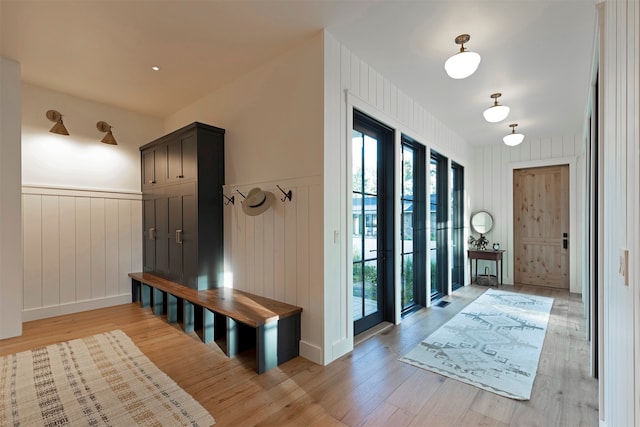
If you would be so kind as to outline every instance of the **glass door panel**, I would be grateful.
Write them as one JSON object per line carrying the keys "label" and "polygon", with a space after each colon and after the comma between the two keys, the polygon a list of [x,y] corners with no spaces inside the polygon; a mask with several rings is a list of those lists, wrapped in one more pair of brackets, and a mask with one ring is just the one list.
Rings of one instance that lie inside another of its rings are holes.
{"label": "glass door panel", "polygon": [[393,218],[391,214],[393,207],[393,130],[354,110],[354,128],[352,134],[352,192],[353,234],[352,238],[353,266],[353,310],[354,334],[361,332],[385,320],[393,320]]}
{"label": "glass door panel", "polygon": [[463,214],[464,206],[464,167],[452,161],[451,166],[451,214],[452,228],[451,237],[452,265],[451,269],[452,281],[452,290],[455,290],[464,285],[464,263],[465,259],[464,248],[464,218]]}
{"label": "glass door panel", "polygon": [[401,272],[402,286],[402,308],[403,312],[411,309],[416,304],[415,297],[415,285],[413,268],[414,240],[414,214],[413,210],[414,204],[414,149],[403,142],[402,149],[402,194],[401,233],[402,247],[401,258],[402,268]]}
{"label": "glass door panel", "polygon": [[431,267],[431,298],[435,299],[448,294],[449,282],[449,242],[448,238],[449,216],[448,203],[449,194],[447,158],[432,150],[430,158],[429,176],[430,182],[430,237],[429,244]]}
{"label": "glass door panel", "polygon": [[437,191],[438,187],[437,183],[438,171],[438,161],[431,156],[429,167],[429,187],[430,207],[429,214],[430,222],[429,245],[430,275],[430,289],[432,297],[438,294],[437,286],[438,280],[438,266],[437,259],[438,251],[436,235],[437,235],[438,221],[437,222],[438,205],[437,201],[438,197]]}
{"label": "glass door panel", "polygon": [[354,129],[352,137],[352,167],[353,181],[352,208],[354,225],[352,238],[353,252],[353,320],[357,321],[378,312],[378,255],[378,196],[377,192],[378,184],[378,141],[372,137]]}

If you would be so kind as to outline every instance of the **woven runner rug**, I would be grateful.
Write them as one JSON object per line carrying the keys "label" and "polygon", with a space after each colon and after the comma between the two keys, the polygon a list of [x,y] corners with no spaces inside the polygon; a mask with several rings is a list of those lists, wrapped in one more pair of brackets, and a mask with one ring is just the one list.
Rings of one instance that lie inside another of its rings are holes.
{"label": "woven runner rug", "polygon": [[0,357],[0,426],[136,426],[211,426],[216,422],[205,409],[148,359],[122,331],[118,330],[89,337],[56,344],[7,356]]}
{"label": "woven runner rug", "polygon": [[407,355],[398,360],[467,383],[502,396],[518,400],[529,400],[544,340],[553,298],[542,297],[490,289],[469,305],[418,345]]}

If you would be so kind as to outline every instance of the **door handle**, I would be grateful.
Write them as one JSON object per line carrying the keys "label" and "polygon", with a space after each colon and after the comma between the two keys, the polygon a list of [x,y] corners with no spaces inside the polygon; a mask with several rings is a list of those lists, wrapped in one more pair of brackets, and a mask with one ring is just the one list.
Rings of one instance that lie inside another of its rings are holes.
{"label": "door handle", "polygon": [[154,184],[157,182],[154,180],[150,180],[149,179],[148,184]]}
{"label": "door handle", "polygon": [[563,233],[563,249],[567,249],[568,247],[568,233]]}
{"label": "door handle", "polygon": [[184,175],[180,174],[181,175],[177,175],[176,178],[180,179],[184,178]]}
{"label": "door handle", "polygon": [[177,244],[181,244],[183,243],[182,238],[182,230],[180,229],[178,230],[176,230],[175,235],[176,242]]}
{"label": "door handle", "polygon": [[149,240],[156,240],[156,228],[149,228],[148,235]]}

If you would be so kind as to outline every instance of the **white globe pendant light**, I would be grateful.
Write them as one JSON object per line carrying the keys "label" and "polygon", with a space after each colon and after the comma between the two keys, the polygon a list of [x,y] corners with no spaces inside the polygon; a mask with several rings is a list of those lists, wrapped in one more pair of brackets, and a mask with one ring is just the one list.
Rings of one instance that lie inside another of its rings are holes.
{"label": "white globe pendant light", "polygon": [[483,115],[486,121],[492,123],[496,123],[506,119],[511,109],[507,106],[501,105],[498,103],[498,99],[501,95],[501,93],[495,93],[490,96],[494,101],[494,105],[484,111]]}
{"label": "white globe pendant light", "polygon": [[515,128],[519,125],[517,124],[512,124],[508,125],[512,128],[512,132],[504,137],[503,139],[504,143],[508,146],[516,146],[520,144],[524,139],[524,135],[520,133],[516,133],[516,132]]}
{"label": "white globe pendant light", "polygon": [[464,44],[468,42],[471,37],[467,34],[463,34],[456,37],[455,43],[461,45],[460,52],[459,52],[452,56],[445,62],[444,66],[447,73],[451,78],[458,79],[463,79],[471,75],[476,71],[481,60],[480,55],[474,52],[465,51]]}

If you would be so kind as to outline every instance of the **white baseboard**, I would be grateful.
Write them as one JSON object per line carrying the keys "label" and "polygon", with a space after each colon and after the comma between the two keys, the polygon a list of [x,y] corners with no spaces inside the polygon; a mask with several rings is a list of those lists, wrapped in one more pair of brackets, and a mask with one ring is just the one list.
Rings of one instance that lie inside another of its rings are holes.
{"label": "white baseboard", "polygon": [[353,337],[349,337],[333,343],[332,348],[332,360],[325,361],[327,364],[330,363],[353,350],[354,346],[354,341]]}
{"label": "white baseboard", "polygon": [[299,344],[299,355],[317,364],[321,365],[325,364],[323,362],[322,352],[321,348],[316,345],[301,340]]}
{"label": "white baseboard", "polygon": [[24,310],[22,312],[22,321],[24,322],[80,312],[130,303],[131,301],[131,293],[101,298],[58,305]]}

